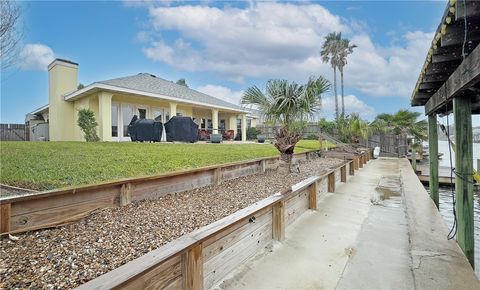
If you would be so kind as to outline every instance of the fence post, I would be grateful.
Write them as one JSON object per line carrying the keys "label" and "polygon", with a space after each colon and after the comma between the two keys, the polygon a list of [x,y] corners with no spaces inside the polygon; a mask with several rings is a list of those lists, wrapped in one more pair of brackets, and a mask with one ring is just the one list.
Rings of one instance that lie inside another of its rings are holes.
{"label": "fence post", "polygon": [[0,207],[0,233],[10,232],[11,210],[11,204],[9,203],[5,203],[7,204],[1,204]]}
{"label": "fence post", "polygon": [[132,184],[130,183],[126,183],[128,184],[122,184],[120,194],[120,206],[125,206],[131,203],[132,197],[131,198],[132,188]]}
{"label": "fence post", "polygon": [[343,183],[347,182],[347,176],[346,169],[346,165],[345,165],[343,166],[342,166],[340,170],[341,170],[341,182],[345,182]]}
{"label": "fence post", "polygon": [[363,159],[362,161],[363,155],[360,155],[358,159],[359,168],[363,168]]}
{"label": "fence post", "polygon": [[355,170],[354,160],[351,160],[349,164],[349,174],[353,176],[355,173],[354,174]]}
{"label": "fence post", "polygon": [[199,244],[191,249],[182,254],[182,271],[183,285],[183,289],[188,290],[202,290],[204,285],[203,276],[203,245]]}
{"label": "fence post", "polygon": [[335,171],[332,171],[328,176],[328,191],[333,193],[334,191],[335,193]]}
{"label": "fence post", "polygon": [[220,185],[222,181],[222,173],[221,168],[216,168],[215,170],[214,168],[214,172],[213,183],[215,185]]}
{"label": "fence post", "polygon": [[317,194],[318,188],[317,181],[316,181],[312,183],[309,188],[309,209],[317,210]]}
{"label": "fence post", "polygon": [[272,238],[275,240],[279,241],[283,241],[285,238],[285,224],[284,209],[285,203],[283,200],[273,205],[272,210]]}
{"label": "fence post", "polygon": [[262,174],[266,172],[266,162],[265,160],[261,160],[260,165],[260,171]]}

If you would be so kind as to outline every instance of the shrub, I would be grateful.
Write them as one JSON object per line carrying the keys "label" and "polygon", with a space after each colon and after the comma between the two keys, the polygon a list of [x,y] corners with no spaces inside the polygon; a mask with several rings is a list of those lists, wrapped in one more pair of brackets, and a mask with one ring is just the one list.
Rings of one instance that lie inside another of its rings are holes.
{"label": "shrub", "polygon": [[262,131],[254,127],[250,127],[252,128],[248,128],[246,133],[247,135],[247,140],[256,140],[258,135],[262,134]]}
{"label": "shrub", "polygon": [[84,137],[87,142],[97,142],[100,140],[96,132],[96,128],[98,124],[95,119],[94,113],[92,110],[88,109],[81,109],[79,110],[78,121],[78,125],[82,130],[85,134]]}

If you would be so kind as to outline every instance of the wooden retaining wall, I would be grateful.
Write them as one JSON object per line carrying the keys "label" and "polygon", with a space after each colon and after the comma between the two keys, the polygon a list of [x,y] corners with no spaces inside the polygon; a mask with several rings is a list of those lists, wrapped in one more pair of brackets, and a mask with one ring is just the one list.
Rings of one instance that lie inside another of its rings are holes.
{"label": "wooden retaining wall", "polygon": [[[0,199],[0,234],[16,233],[62,225],[75,222],[88,215],[93,211],[99,209],[126,205],[133,201],[138,201],[148,199],[155,199],[170,193],[176,193],[213,184],[218,184],[223,180],[227,180],[258,173],[277,168],[279,163],[279,157],[270,157],[219,165],[211,166],[139,178],[131,178],[85,186],[50,191],[15,197],[8,197]],[[296,160],[305,160],[318,156],[318,152],[314,150],[295,154]]]}
{"label": "wooden retaining wall", "polygon": [[273,241],[282,241],[285,237],[285,228],[291,224],[308,209],[316,210],[321,196],[328,192],[334,192],[335,186],[340,182],[348,182],[348,176],[354,175],[350,169],[355,167],[355,163],[366,162],[371,158],[367,157],[360,159],[346,161],[339,166],[320,176],[313,176],[293,186],[287,191],[273,195],[207,226],[201,228],[142,256],[79,287],[76,289],[210,289],[219,283],[231,272],[252,257],[262,251]]}

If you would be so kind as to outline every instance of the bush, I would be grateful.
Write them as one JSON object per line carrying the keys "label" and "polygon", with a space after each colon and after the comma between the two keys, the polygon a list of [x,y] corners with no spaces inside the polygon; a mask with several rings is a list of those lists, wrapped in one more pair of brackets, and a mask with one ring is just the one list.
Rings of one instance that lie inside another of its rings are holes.
{"label": "bush", "polygon": [[96,132],[96,128],[98,124],[95,119],[93,110],[87,109],[81,109],[79,110],[78,121],[78,125],[82,130],[85,134],[84,137],[87,142],[97,142],[100,140]]}
{"label": "bush", "polygon": [[252,127],[250,128],[248,128],[246,133],[247,137],[247,140],[256,140],[258,135],[262,134],[262,131],[256,128]]}

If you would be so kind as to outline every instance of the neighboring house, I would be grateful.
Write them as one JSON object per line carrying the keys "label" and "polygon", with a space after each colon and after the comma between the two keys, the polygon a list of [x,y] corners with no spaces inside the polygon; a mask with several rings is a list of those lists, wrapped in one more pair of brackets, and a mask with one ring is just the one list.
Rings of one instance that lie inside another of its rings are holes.
{"label": "neighboring house", "polygon": [[28,114],[25,121],[29,123],[48,123],[49,131],[49,141],[84,141],[83,134],[77,123],[79,109],[88,108],[94,112],[98,125],[98,135],[102,141],[130,141],[127,129],[132,118],[135,114],[140,118],[158,118],[163,122],[167,122],[171,116],[189,116],[198,124],[200,129],[204,129],[213,133],[222,133],[226,130],[234,130],[240,135],[242,140],[246,140],[247,116],[250,112],[241,107],[164,79],[145,73],[103,81],[95,82],[81,89],[77,89],[78,84],[77,79],[78,64],[67,60],[56,59],[48,66],[49,78],[49,104]]}

